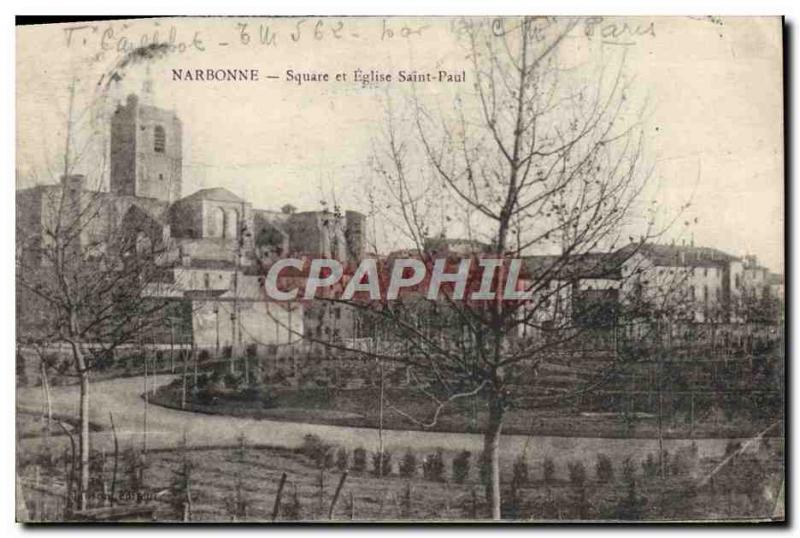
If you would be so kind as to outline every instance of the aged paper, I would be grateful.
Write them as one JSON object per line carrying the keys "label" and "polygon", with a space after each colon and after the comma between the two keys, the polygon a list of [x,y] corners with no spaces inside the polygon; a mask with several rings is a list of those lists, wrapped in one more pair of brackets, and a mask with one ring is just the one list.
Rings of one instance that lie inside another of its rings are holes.
{"label": "aged paper", "polygon": [[16,26],[16,425],[16,517],[19,522],[534,522],[775,522],[784,520],[784,198],[782,26],[780,17],[452,17],[156,18]]}

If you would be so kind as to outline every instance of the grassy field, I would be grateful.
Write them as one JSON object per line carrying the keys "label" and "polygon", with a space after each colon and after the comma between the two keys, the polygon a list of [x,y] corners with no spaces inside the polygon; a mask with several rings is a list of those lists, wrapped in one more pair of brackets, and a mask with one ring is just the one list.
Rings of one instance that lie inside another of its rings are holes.
{"label": "grassy field", "polygon": [[[312,439],[304,448],[292,450],[277,447],[249,446],[245,438],[241,448],[150,451],[147,455],[141,486],[134,481],[129,453],[120,458],[115,496],[123,503],[131,503],[138,493],[156,506],[155,516],[158,521],[179,521],[183,517],[173,501],[182,491],[176,484],[186,461],[191,469],[188,482],[192,500],[191,521],[220,522],[229,521],[270,522],[281,474],[287,474],[278,521],[327,521],[333,497],[344,470],[349,471],[331,518],[335,521],[443,521],[485,519],[486,507],[478,457],[470,454],[467,471],[459,477],[452,465],[456,452],[444,452],[441,478],[423,472],[422,458],[418,458],[410,476],[403,476],[403,454],[394,454],[382,478],[374,474],[373,454],[367,454],[365,468],[359,469],[353,454],[322,446]],[[569,469],[546,469],[546,463],[520,469],[511,461],[503,461],[503,517],[524,521],[565,520],[698,520],[737,518],[764,519],[773,515],[782,483],[782,442],[774,438],[736,454],[737,446],[727,447],[731,459],[717,472],[713,471],[726,457],[725,452],[703,459],[689,451],[667,455],[665,478],[661,478],[655,455],[646,453],[624,465],[613,464],[601,472],[598,454],[587,454],[585,460],[570,462]],[[57,458],[51,464],[31,453],[20,455],[19,475],[33,519],[61,520],[66,466]],[[94,504],[102,505],[102,490],[110,491],[113,462],[107,453],[93,469]]]}

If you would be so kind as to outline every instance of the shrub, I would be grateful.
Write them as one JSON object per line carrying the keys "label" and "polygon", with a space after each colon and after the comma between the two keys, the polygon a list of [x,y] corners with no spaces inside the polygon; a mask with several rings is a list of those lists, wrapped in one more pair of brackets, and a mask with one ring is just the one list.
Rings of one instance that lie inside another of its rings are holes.
{"label": "shrub", "polygon": [[334,467],[335,463],[335,451],[333,446],[329,445],[324,445],[324,450],[319,458],[318,463],[319,467],[326,469],[330,469]]}
{"label": "shrub", "polygon": [[311,434],[307,434],[304,439],[301,452],[318,466],[322,468],[330,468],[334,466],[334,453],[333,446],[324,443],[317,435]]}
{"label": "shrub", "polygon": [[374,476],[379,477],[383,476],[383,477],[391,475],[391,452],[385,451],[382,453],[378,452],[373,454],[372,460],[373,462],[373,468],[372,472]]}
{"label": "shrub", "polygon": [[441,449],[439,449],[433,454],[429,454],[423,461],[423,475],[425,479],[439,482],[444,481],[444,467],[443,454]]}
{"label": "shrub", "polygon": [[361,447],[357,447],[353,452],[352,471],[362,472],[366,470],[367,458],[367,453],[365,449]]}
{"label": "shrub", "polygon": [[690,447],[684,447],[676,450],[670,462],[669,469],[669,474],[675,476],[685,476],[691,474],[693,468],[696,460],[693,452]]}
{"label": "shrub", "polygon": [[[667,476],[670,474],[670,470],[671,466],[670,459],[671,459],[670,454],[667,450],[663,450],[662,454],[664,471],[664,475]],[[660,471],[660,467],[659,465],[659,469]]]}
{"label": "shrub", "polygon": [[417,467],[417,459],[415,454],[409,449],[404,455],[399,465],[399,469],[400,475],[407,478],[411,478],[416,475]]}
{"label": "shrub", "polygon": [[230,389],[237,390],[242,386],[243,382],[243,378],[241,375],[230,373],[226,373],[222,379],[225,387]]}
{"label": "shrub", "polygon": [[597,459],[595,467],[595,474],[598,481],[606,483],[613,481],[614,475],[614,471],[612,463],[610,459],[606,454],[601,453],[597,455]]}
{"label": "shrub", "polygon": [[469,477],[471,453],[465,449],[452,459],[452,471],[453,479],[455,482],[460,484],[465,482]]}
{"label": "shrub", "polygon": [[657,460],[653,454],[649,453],[646,457],[645,461],[642,464],[643,473],[646,478],[653,478],[657,476],[659,472],[659,464]]}
{"label": "shrub", "polygon": [[635,481],[635,467],[630,457],[628,456],[623,460],[622,465],[621,476],[624,483],[629,484]]}
{"label": "shrub", "polygon": [[575,461],[568,464],[568,473],[570,482],[573,488],[573,492],[571,496],[571,501],[572,506],[575,510],[575,517],[579,519],[589,519],[589,506],[586,489],[586,470],[584,464],[579,461]]}
{"label": "shrub", "polygon": [[347,449],[341,446],[336,452],[336,467],[341,471],[347,470],[349,462],[349,455]]}
{"label": "shrub", "polygon": [[583,463],[579,461],[575,461],[568,464],[568,469],[569,479],[572,485],[577,487],[581,487],[585,484],[586,478],[586,472],[585,467]]}
{"label": "shrub", "polygon": [[258,383],[253,383],[238,393],[238,399],[241,400],[251,402],[260,402],[264,408],[268,408],[274,406],[275,398],[269,387]]}
{"label": "shrub", "polygon": [[545,458],[543,464],[543,479],[545,483],[550,484],[555,481],[555,464],[553,460],[549,456]]}
{"label": "shrub", "polygon": [[737,451],[741,449],[742,445],[739,441],[730,440],[726,445],[725,450],[725,457],[729,456]]}
{"label": "shrub", "polygon": [[[635,480],[632,479],[627,482],[626,495],[619,500],[613,511],[612,517],[624,521],[635,521],[641,519],[644,507],[644,499],[637,493]],[[625,460],[629,463],[629,468],[633,469],[633,465],[629,458]],[[625,464],[623,462],[623,476],[624,474]]]}
{"label": "shrub", "polygon": [[516,487],[521,487],[527,485],[529,481],[529,474],[528,465],[524,457],[521,453],[516,459],[513,465],[512,472],[512,484]]}
{"label": "shrub", "polygon": [[207,387],[211,383],[212,379],[208,374],[204,373],[200,373],[196,379],[196,385],[193,385],[194,376],[189,376],[188,378],[189,384],[194,386],[194,388],[201,389]]}
{"label": "shrub", "polygon": [[320,437],[314,434],[306,434],[303,439],[303,444],[300,451],[307,457],[316,461],[324,445]]}

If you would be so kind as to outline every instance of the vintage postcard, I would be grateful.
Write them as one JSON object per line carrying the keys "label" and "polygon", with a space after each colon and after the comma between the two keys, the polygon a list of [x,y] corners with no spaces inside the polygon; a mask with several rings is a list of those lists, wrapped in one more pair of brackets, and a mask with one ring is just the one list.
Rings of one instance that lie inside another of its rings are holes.
{"label": "vintage postcard", "polygon": [[783,22],[780,17],[529,17],[229,17],[110,19],[60,23],[21,18],[16,27],[16,514],[18,522],[334,523],[385,522],[782,522],[785,496]]}

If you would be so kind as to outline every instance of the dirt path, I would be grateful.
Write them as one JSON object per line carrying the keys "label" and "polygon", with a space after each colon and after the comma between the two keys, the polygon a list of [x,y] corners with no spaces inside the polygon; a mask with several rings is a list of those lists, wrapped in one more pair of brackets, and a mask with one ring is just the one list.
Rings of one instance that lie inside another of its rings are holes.
{"label": "dirt path", "polygon": [[[185,430],[189,446],[233,446],[241,433],[245,434],[249,443],[290,447],[299,446],[305,434],[316,434],[327,442],[353,449],[361,446],[373,452],[379,445],[378,431],[374,429],[321,425],[191,413],[149,404],[147,414],[147,445],[149,449],[173,448],[178,445]],[[540,463],[545,456],[551,457],[559,468],[564,468],[567,461],[579,459],[593,465],[597,453],[604,452],[617,462],[630,455],[639,461],[648,452],[657,451],[657,441],[650,439],[618,439],[507,435],[502,437],[501,450],[506,461],[510,461],[524,450],[530,463]],[[91,385],[91,421],[104,427],[105,431],[92,433],[93,448],[113,450],[109,411],[113,414],[121,445],[143,444],[144,402],[140,396],[144,389],[142,376],[101,381]],[[383,431],[384,446],[395,454],[410,449],[424,453],[439,448],[453,451],[466,449],[476,454],[482,450],[482,437],[476,434],[409,431]],[[78,416],[78,386],[59,386],[52,389],[53,412]],[[18,389],[17,408],[39,413],[42,407],[40,388],[31,387]],[[697,439],[699,456],[720,456],[728,440]],[[665,449],[670,450],[691,444],[690,440],[664,440]],[[20,440],[21,447],[36,444],[38,440]],[[170,382],[172,376],[159,376],[159,385]]]}

